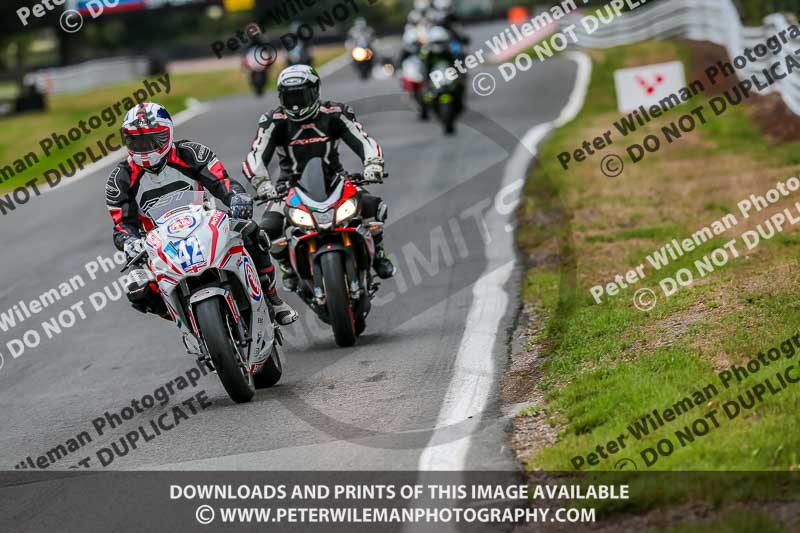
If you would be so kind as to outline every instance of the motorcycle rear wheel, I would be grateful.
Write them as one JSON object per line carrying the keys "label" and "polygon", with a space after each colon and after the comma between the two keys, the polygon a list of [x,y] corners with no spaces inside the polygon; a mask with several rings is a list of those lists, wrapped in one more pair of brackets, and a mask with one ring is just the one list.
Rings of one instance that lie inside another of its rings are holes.
{"label": "motorcycle rear wheel", "polygon": [[327,253],[321,257],[321,264],[323,275],[323,281],[327,302],[328,315],[336,343],[340,347],[354,346],[356,340],[355,323],[354,316],[347,290],[348,286],[342,262],[343,258],[337,253]]}
{"label": "motorcycle rear wheel", "polygon": [[250,401],[255,393],[255,386],[253,378],[246,364],[242,365],[233,339],[228,324],[232,318],[227,310],[222,310],[220,298],[212,298],[198,303],[195,310],[198,327],[205,341],[219,378],[231,399],[237,403],[245,403]]}

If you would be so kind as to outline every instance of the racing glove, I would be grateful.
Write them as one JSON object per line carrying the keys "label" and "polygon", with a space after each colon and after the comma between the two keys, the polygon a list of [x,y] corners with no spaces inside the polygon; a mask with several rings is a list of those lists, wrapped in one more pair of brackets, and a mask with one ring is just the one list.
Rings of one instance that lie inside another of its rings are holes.
{"label": "racing glove", "polygon": [[272,184],[270,178],[267,176],[257,176],[251,179],[251,183],[256,190],[256,198],[263,199],[268,197],[275,196],[275,188]]}
{"label": "racing glove", "polygon": [[233,218],[244,220],[252,220],[254,207],[252,198],[249,194],[239,193],[232,196],[230,200],[230,213]]}
{"label": "racing glove", "polygon": [[378,156],[374,158],[371,158],[365,161],[363,173],[364,180],[368,182],[376,182],[378,183],[382,181],[385,175],[384,168],[384,160]]}
{"label": "racing glove", "polygon": [[132,260],[141,254],[145,249],[145,243],[144,239],[137,237],[130,236],[125,242],[124,245],[123,250],[128,260]]}

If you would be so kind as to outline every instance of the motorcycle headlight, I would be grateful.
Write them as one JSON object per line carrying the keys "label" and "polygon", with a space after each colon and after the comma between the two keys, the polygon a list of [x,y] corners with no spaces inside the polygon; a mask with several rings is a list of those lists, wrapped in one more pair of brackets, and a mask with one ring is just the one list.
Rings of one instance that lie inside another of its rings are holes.
{"label": "motorcycle headlight", "polygon": [[299,226],[310,227],[314,227],[314,221],[311,215],[305,211],[300,209],[291,209],[289,213],[289,217],[293,223]]}
{"label": "motorcycle headlight", "polygon": [[367,60],[371,58],[372,52],[368,49],[361,47],[357,47],[352,50],[352,56],[354,60],[358,62],[362,62]]}
{"label": "motorcycle headlight", "polygon": [[336,220],[337,224],[341,223],[351,217],[356,213],[357,203],[354,198],[350,198],[343,203],[337,208],[336,213]]}

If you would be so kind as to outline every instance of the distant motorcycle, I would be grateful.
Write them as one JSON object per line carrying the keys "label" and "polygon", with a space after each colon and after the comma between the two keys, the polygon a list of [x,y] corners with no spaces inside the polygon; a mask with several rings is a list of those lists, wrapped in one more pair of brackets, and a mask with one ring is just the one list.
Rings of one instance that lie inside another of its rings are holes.
{"label": "distant motorcycle", "polygon": [[[442,124],[445,134],[448,135],[455,133],[455,122],[457,117],[461,112],[463,108],[463,79],[459,78],[451,82],[445,73],[448,67],[444,62],[434,65],[431,71],[431,78],[445,80],[437,88],[434,84],[429,84],[425,99],[426,103],[432,108]],[[438,71],[439,75],[432,74]]]}
{"label": "distant motorcycle", "polygon": [[400,72],[402,89],[419,107],[419,118],[422,120],[428,120],[428,105],[425,99],[426,86],[425,67],[423,60],[417,55],[411,55],[402,61]]}
{"label": "distant motorcycle", "polygon": [[351,55],[353,59],[353,64],[359,75],[360,79],[365,80],[369,78],[373,68],[374,60],[374,52],[372,44],[368,38],[364,37],[359,37],[354,41],[354,45],[351,50]]}
{"label": "distant motorcycle", "polygon": [[243,60],[243,66],[248,72],[250,83],[256,96],[260,97],[264,94],[267,84],[269,76],[268,77],[269,70],[274,58],[269,56],[269,51],[266,47],[258,46],[253,46],[245,54]]}
{"label": "distant motorcycle", "polygon": [[274,386],[282,377],[282,363],[277,348],[283,341],[279,327],[272,319],[271,310],[262,289],[254,263],[244,247],[240,231],[247,225],[256,222],[233,219],[225,212],[207,208],[203,191],[178,191],[162,197],[146,209],[146,215],[155,222],[155,227],[146,236],[146,250],[126,264],[123,271],[136,264],[146,263],[146,270],[136,270],[131,275],[140,276],[147,275],[149,279],[138,282],[156,282],[170,316],[183,334],[187,351],[216,373],[232,400],[238,403],[251,401],[257,388]]}
{"label": "distant motorcycle", "polygon": [[309,46],[305,40],[298,40],[297,44],[287,51],[287,66],[292,66],[301,64],[304,65],[313,66],[313,58],[311,54]]}
{"label": "distant motorcycle", "polygon": [[[291,263],[299,278],[297,293],[322,321],[331,326],[337,345],[343,347],[352,346],[366,327],[366,320],[371,308],[371,301],[379,286],[372,273],[371,267],[375,253],[374,234],[381,230],[382,222],[364,223],[356,189],[363,183],[361,175],[341,173],[327,183],[321,158],[314,158],[307,164],[301,177],[285,196],[284,211],[289,223],[285,237],[273,242],[273,253],[282,251],[288,246]],[[264,201],[276,201],[284,198],[279,196]]]}

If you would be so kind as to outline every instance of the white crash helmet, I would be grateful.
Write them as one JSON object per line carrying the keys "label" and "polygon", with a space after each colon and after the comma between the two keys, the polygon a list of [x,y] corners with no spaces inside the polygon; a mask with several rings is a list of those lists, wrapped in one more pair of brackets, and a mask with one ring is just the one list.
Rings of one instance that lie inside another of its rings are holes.
{"label": "white crash helmet", "polygon": [[277,83],[277,88],[280,104],[291,121],[302,121],[314,117],[318,113],[320,106],[320,76],[313,67],[306,65],[294,65],[284,69],[280,74]]}
{"label": "white crash helmet", "polygon": [[120,130],[123,143],[128,151],[129,160],[148,171],[157,173],[162,169],[173,146],[174,140],[174,126],[170,115],[164,107],[157,103],[145,102],[130,109],[125,116]]}
{"label": "white crash helmet", "polygon": [[442,53],[448,50],[451,39],[450,31],[441,26],[434,26],[427,31],[426,36],[426,43],[425,45],[428,50],[434,53]]}

